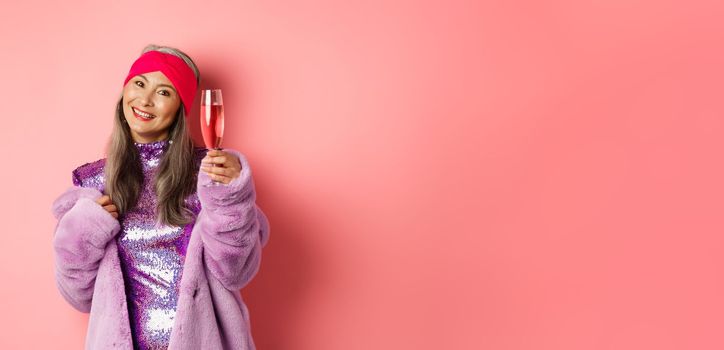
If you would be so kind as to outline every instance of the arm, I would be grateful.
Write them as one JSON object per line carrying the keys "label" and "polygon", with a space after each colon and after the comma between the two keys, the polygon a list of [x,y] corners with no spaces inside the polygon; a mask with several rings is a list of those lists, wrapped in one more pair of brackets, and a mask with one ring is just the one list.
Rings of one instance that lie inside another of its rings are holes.
{"label": "arm", "polygon": [[58,221],[56,226],[53,241],[55,256],[55,270],[56,284],[61,294],[75,309],[86,313],[90,312],[92,298],[96,276],[100,261],[104,254],[104,249],[109,240],[120,230],[120,225],[117,220],[100,205],[94,201],[102,195],[97,189],[77,187],[70,188],[53,202],[52,212]]}
{"label": "arm", "polygon": [[228,289],[237,291],[242,288],[256,275],[260,264],[262,247],[267,244],[269,237],[269,223],[265,213],[255,204],[256,194],[250,166],[244,155],[231,149],[223,150],[237,156],[241,164],[241,173],[228,184],[218,183],[212,184],[213,180],[204,171],[199,171],[197,192],[202,209],[197,219],[204,248],[204,261],[212,274]]}

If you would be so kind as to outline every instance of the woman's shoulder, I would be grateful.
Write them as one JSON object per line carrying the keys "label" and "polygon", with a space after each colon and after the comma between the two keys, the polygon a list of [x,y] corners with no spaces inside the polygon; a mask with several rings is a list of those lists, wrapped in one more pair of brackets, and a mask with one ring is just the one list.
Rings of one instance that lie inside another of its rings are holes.
{"label": "woman's shoulder", "polygon": [[104,182],[104,176],[103,176],[106,157],[95,161],[83,164],[75,168],[72,172],[72,181],[75,186],[84,187],[93,187],[102,190]]}

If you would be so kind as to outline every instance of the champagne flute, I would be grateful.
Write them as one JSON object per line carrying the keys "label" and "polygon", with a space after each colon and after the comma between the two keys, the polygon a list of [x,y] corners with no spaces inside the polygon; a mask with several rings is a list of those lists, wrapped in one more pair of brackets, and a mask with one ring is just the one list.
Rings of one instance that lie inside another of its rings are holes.
{"label": "champagne flute", "polygon": [[[221,145],[224,129],[224,117],[222,95],[221,89],[203,89],[201,94],[200,113],[201,130],[204,142],[207,149],[222,150]],[[219,164],[213,164],[212,166],[217,167],[222,166]]]}
{"label": "champagne flute", "polygon": [[220,146],[222,141],[224,129],[224,117],[222,95],[221,89],[203,89],[201,97],[201,112],[200,114],[202,135],[207,149],[211,149],[222,150]]}

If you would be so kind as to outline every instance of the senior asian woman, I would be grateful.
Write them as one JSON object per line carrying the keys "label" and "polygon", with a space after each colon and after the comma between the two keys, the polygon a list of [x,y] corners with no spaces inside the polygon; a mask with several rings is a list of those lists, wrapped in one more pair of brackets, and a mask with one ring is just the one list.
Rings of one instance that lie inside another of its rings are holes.
{"label": "senior asian woman", "polygon": [[58,221],[54,234],[56,284],[61,295],[77,310],[90,314],[85,346],[89,349],[256,349],[251,334],[249,313],[239,291],[256,275],[260,265],[262,249],[269,240],[269,222],[258,205],[250,166],[244,155],[232,149],[210,150],[195,146],[190,136],[188,116],[200,81],[199,70],[189,56],[176,48],[148,45],[132,66],[123,84],[122,95],[117,104],[106,157],[80,166],[72,171],[72,185],[54,201],[52,209]]}

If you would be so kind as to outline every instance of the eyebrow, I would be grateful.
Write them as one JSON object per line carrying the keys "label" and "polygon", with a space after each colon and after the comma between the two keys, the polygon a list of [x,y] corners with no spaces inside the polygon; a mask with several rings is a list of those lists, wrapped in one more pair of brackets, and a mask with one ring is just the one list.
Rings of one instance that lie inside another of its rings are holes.
{"label": "eyebrow", "polygon": [[[158,86],[165,86],[170,88],[176,92],[175,88],[173,86],[166,84],[158,84]],[[144,75],[140,74],[138,76],[142,78],[148,82],[148,80]]]}

